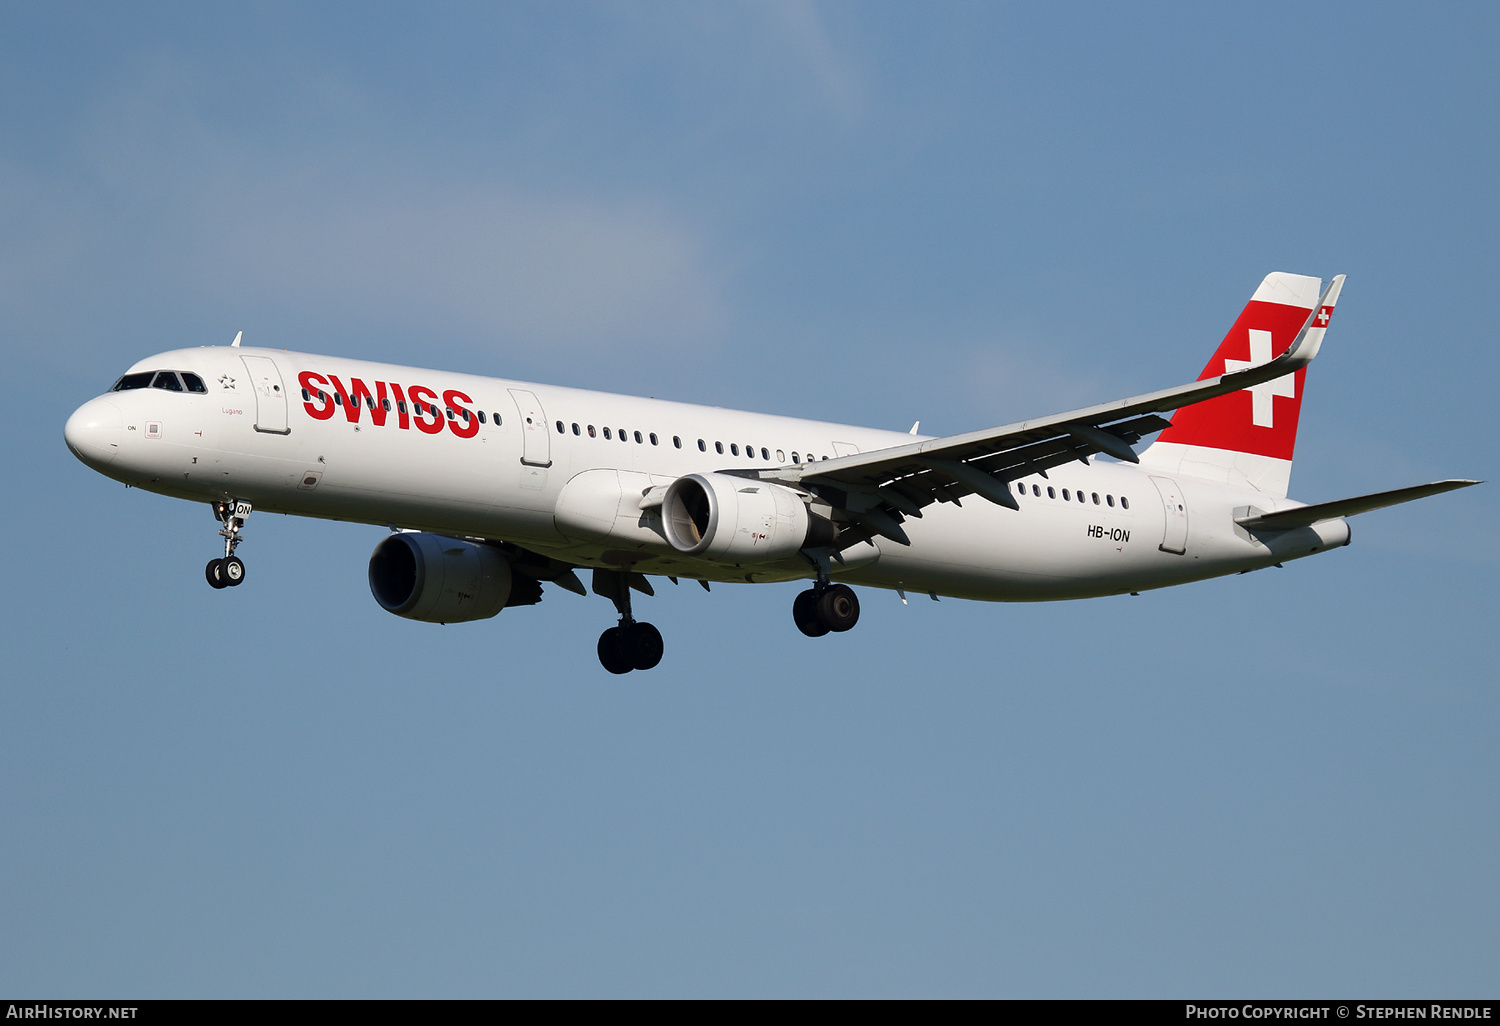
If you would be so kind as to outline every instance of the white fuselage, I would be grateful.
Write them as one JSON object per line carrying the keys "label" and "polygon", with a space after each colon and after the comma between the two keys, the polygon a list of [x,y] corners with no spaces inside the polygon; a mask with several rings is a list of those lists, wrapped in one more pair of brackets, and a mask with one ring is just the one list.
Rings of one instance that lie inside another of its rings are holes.
{"label": "white fuselage", "polygon": [[[637,508],[640,497],[686,474],[769,468],[910,443],[905,433],[277,350],[207,347],[166,352],[141,361],[131,371],[174,370],[199,375],[208,390],[200,394],[145,388],[107,393],[81,407],[68,424],[69,444],[92,468],[130,485],[193,501],[240,499],[264,510],[504,541],[571,564],[731,582],[811,578],[816,571],[806,559],[728,565],[676,552]],[[853,547],[831,570],[847,583],[985,600],[1048,600],[1126,593],[1257,568],[1347,543],[1347,525],[1337,520],[1260,539],[1234,524],[1234,516],[1300,505],[1262,492],[1101,459],[1013,482],[1019,512],[973,496],[959,504],[937,502],[904,523],[910,547],[882,538]],[[357,391],[356,380],[371,394],[353,411],[334,392]],[[586,523],[597,510],[605,526],[590,531]]]}

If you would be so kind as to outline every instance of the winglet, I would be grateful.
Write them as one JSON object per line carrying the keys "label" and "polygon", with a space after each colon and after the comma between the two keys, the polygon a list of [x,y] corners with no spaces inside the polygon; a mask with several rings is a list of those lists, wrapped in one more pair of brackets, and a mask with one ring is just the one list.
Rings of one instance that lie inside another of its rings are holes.
{"label": "winglet", "polygon": [[1298,369],[1312,362],[1319,350],[1346,277],[1341,273],[1333,278],[1296,338],[1276,362],[1284,362],[1290,370]]}
{"label": "winglet", "polygon": [[237,332],[236,336],[231,344],[232,347],[240,347],[243,334],[243,330]]}

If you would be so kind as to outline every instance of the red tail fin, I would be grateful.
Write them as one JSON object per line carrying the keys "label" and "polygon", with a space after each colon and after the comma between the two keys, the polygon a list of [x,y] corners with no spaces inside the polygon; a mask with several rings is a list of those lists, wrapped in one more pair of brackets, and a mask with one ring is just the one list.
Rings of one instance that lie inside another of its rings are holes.
{"label": "red tail fin", "polygon": [[[1283,377],[1181,409],[1157,441],[1142,454],[1142,460],[1157,466],[1177,465],[1178,473],[1249,484],[1285,496],[1293,457],[1306,368]],[[1287,349],[1319,303],[1321,282],[1318,278],[1275,272],[1263,281],[1200,375],[1200,380],[1269,361]],[[1325,328],[1332,313],[1332,306],[1318,311],[1315,328]]]}

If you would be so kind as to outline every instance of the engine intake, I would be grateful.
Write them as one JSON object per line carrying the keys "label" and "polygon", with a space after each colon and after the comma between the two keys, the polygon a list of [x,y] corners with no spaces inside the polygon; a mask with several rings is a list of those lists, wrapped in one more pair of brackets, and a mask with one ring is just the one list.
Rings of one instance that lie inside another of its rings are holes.
{"label": "engine intake", "polygon": [[369,561],[368,578],[373,597],[382,608],[401,617],[429,622],[448,623],[472,621],[495,616],[506,605],[512,594],[512,569],[506,557],[492,547],[429,533],[408,532],[390,535],[377,545]]}
{"label": "engine intake", "polygon": [[663,527],[668,541],[678,552],[731,562],[770,562],[792,556],[808,544],[830,544],[836,534],[835,524],[810,513],[801,495],[783,485],[723,474],[691,474],[674,480],[665,493],[662,508]]}

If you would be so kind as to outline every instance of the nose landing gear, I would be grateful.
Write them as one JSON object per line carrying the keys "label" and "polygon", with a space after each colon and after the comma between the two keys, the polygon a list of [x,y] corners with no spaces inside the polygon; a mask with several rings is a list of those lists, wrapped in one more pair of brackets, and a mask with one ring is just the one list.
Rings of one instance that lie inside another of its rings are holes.
{"label": "nose landing gear", "polygon": [[240,585],[245,578],[245,564],[233,553],[241,540],[240,534],[244,521],[253,509],[250,503],[241,501],[220,501],[212,504],[215,516],[223,526],[219,533],[225,540],[225,554],[223,558],[210,560],[205,569],[205,576],[209,584],[216,589]]}

